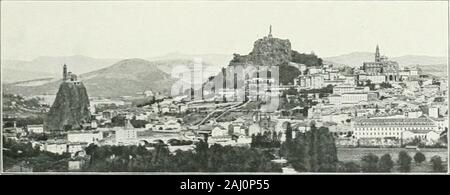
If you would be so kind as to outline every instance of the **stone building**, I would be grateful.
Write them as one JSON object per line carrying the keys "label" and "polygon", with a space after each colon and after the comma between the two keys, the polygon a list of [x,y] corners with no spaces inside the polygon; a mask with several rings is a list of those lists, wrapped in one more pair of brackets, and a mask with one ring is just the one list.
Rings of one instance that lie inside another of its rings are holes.
{"label": "stone building", "polygon": [[364,72],[368,75],[382,75],[385,77],[385,81],[388,82],[392,82],[399,81],[400,79],[399,70],[399,66],[397,62],[388,60],[389,59],[385,56],[381,56],[380,53],[378,45],[377,45],[375,54],[375,58],[374,62],[364,62],[362,67]]}
{"label": "stone building", "polygon": [[[431,140],[435,141],[436,128],[436,124],[432,120],[428,118],[423,117],[421,118],[374,118],[370,119],[366,118],[353,120],[352,125],[353,130],[355,138],[359,139],[362,138],[376,139],[377,138],[394,138],[407,140],[415,137],[419,137],[427,140]],[[426,135],[430,135],[429,137]]]}
{"label": "stone building", "polygon": [[301,87],[299,88],[314,89],[319,89],[325,87],[324,84],[324,79],[322,74],[312,74],[308,75],[299,75],[294,81],[294,85]]}

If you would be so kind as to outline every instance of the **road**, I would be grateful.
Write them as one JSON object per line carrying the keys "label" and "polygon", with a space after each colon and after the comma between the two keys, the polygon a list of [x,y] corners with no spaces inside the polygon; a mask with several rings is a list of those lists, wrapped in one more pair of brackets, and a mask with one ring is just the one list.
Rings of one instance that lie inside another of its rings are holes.
{"label": "road", "polygon": [[243,106],[248,105],[246,104],[250,101],[242,103],[235,104],[237,105],[232,105],[232,106],[221,109],[219,109],[215,110],[207,115],[201,122],[197,123],[198,126],[203,124],[208,120],[209,120],[212,115],[219,112],[224,112],[217,117],[211,120],[215,121],[214,122],[225,114],[232,110],[234,110]]}

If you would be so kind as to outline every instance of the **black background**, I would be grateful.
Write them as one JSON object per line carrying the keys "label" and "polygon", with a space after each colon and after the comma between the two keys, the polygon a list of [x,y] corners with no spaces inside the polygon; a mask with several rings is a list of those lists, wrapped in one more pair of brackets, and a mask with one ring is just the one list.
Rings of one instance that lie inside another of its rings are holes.
{"label": "black background", "polygon": [[[192,181],[206,181],[224,184],[226,179],[231,180],[248,180],[252,179],[257,180],[269,180],[270,188],[267,190],[224,190],[223,187],[214,187],[213,192],[246,193],[244,192],[268,193],[275,194],[273,193],[285,192],[289,194],[303,194],[307,195],[324,194],[380,194],[384,195],[391,194],[405,195],[410,194],[429,194],[433,195],[438,193],[436,191],[446,191],[450,188],[449,175],[334,175],[43,175],[0,175],[1,182],[0,187],[2,194],[21,193],[27,191],[34,194],[48,193],[63,194],[135,194],[144,195],[157,194],[170,195],[167,193],[209,193],[205,190],[180,190],[181,182],[189,180]],[[438,194],[448,194],[444,192]]]}

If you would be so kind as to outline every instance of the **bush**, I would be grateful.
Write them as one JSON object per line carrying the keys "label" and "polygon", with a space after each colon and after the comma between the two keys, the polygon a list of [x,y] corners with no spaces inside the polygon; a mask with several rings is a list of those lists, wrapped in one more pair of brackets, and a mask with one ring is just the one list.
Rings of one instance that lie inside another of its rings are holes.
{"label": "bush", "polygon": [[362,157],[361,162],[361,168],[363,172],[377,172],[378,170],[377,164],[379,159],[378,156],[375,155],[371,153],[368,154]]}
{"label": "bush", "polygon": [[398,162],[399,166],[399,171],[402,172],[410,172],[411,168],[411,163],[412,159],[407,152],[403,151],[399,152]]}
{"label": "bush", "polygon": [[422,162],[426,160],[426,158],[424,154],[420,152],[418,152],[414,155],[414,159],[415,163],[421,164]]}
{"label": "bush", "polygon": [[394,163],[390,155],[388,154],[386,154],[381,157],[379,162],[378,163],[378,171],[381,172],[390,172],[394,165]]}
{"label": "bush", "polygon": [[295,67],[285,64],[283,64],[279,66],[279,72],[280,78],[279,76],[280,82],[281,84],[286,85],[290,83],[293,83],[294,79],[298,77],[301,73],[300,70]]}
{"label": "bush", "polygon": [[300,53],[296,51],[292,51],[291,54],[291,61],[297,63],[304,64],[309,67],[310,66],[322,66],[323,64],[323,60],[314,54],[310,54]]}
{"label": "bush", "polygon": [[380,84],[380,88],[392,88],[392,85],[390,83],[384,82]]}
{"label": "bush", "polygon": [[433,171],[436,172],[445,172],[444,165],[443,167],[441,157],[436,155],[437,156],[433,156],[430,161],[432,163]]}

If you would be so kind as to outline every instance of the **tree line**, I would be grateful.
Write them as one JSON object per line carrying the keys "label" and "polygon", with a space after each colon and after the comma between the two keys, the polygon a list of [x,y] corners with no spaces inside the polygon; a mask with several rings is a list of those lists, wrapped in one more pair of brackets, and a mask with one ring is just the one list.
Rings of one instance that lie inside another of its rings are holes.
{"label": "tree line", "polygon": [[324,127],[317,128],[314,124],[311,126],[311,130],[301,133],[299,131],[293,139],[292,127],[288,122],[286,130],[286,141],[281,146],[280,151],[280,155],[286,158],[288,162],[296,171],[303,172],[336,172],[338,163],[337,150],[334,139],[331,133],[329,133],[328,128]]}
{"label": "tree line", "polygon": [[[398,160],[394,163],[390,154],[385,154],[379,158],[377,155],[370,153],[362,157],[361,161],[360,166],[356,165],[350,165],[353,167],[346,172],[382,172],[386,173],[394,170],[394,166],[397,165],[397,171],[405,173],[410,172],[412,168],[412,160],[417,165],[422,165],[426,160],[425,154],[418,152],[412,157],[405,151],[400,151],[398,155]],[[443,162],[440,156],[434,155],[430,160],[431,165],[433,172],[445,172],[445,167],[443,166]]]}
{"label": "tree line", "polygon": [[275,157],[268,151],[246,147],[223,146],[218,144],[215,144],[209,147],[207,142],[201,141],[196,144],[195,149],[186,151],[178,150],[172,153],[169,151],[168,147],[163,144],[156,145],[151,150],[143,146],[98,146],[91,144],[86,149],[86,153],[91,156],[89,162],[83,167],[83,171],[110,172],[280,172],[281,168],[271,163],[271,161]]}
{"label": "tree line", "polygon": [[68,153],[58,154],[44,151],[38,146],[33,147],[30,142],[26,143],[17,142],[12,140],[7,139],[3,136],[3,161],[5,170],[15,165],[24,166],[28,167],[33,169],[33,172],[47,172],[51,171],[64,172],[68,170],[68,162],[70,159],[70,154]]}

